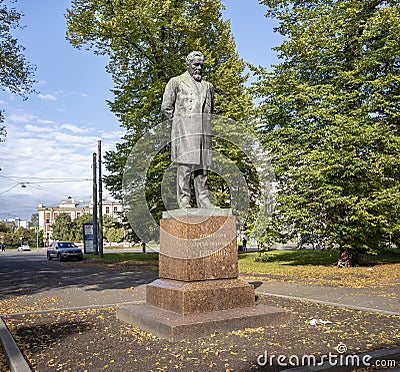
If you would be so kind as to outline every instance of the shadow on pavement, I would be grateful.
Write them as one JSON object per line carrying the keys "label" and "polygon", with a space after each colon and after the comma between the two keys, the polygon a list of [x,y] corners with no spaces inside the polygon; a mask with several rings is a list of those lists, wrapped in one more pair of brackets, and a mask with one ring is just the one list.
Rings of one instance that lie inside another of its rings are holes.
{"label": "shadow on pavement", "polygon": [[30,295],[52,289],[71,287],[84,289],[86,291],[101,291],[109,289],[127,289],[149,283],[158,277],[158,269],[154,266],[138,266],[130,267],[125,271],[117,269],[102,269],[98,267],[86,265],[85,262],[77,262],[73,261],[69,262],[47,261],[46,256],[44,252],[8,252],[0,255],[0,299],[5,299],[17,296]]}

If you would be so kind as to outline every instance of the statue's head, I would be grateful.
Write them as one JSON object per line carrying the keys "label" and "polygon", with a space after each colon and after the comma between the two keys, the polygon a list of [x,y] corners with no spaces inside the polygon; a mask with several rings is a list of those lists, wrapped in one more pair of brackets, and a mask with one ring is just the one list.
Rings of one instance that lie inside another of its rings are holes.
{"label": "statue's head", "polygon": [[197,51],[193,51],[187,56],[186,61],[186,63],[187,69],[190,75],[197,81],[201,81],[202,79],[202,73],[204,61],[204,56],[201,52]]}

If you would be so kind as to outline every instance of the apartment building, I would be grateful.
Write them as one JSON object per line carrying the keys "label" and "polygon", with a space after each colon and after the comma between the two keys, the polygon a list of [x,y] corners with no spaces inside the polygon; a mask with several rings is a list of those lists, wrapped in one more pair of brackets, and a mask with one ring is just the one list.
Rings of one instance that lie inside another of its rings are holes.
{"label": "apartment building", "polygon": [[[39,229],[43,230],[45,239],[51,240],[51,235],[52,231],[51,226],[55,220],[62,212],[70,215],[72,221],[85,214],[92,214],[93,209],[93,205],[92,201],[86,202],[83,200],[76,200],[70,197],[62,201],[57,205],[47,206],[43,204],[38,204]],[[105,199],[102,203],[102,208],[103,216],[107,215],[114,218],[119,219],[120,215],[123,210],[122,204],[112,199]]]}

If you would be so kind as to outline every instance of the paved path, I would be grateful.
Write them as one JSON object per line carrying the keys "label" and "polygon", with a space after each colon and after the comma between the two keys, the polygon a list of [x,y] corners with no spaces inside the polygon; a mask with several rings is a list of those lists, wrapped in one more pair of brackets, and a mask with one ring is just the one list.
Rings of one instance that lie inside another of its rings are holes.
{"label": "paved path", "polygon": [[372,288],[345,288],[327,287],[302,285],[290,282],[252,282],[255,286],[257,294],[272,295],[283,297],[294,298],[302,300],[307,300],[336,306],[340,306],[368,311],[374,311],[387,314],[400,315],[400,284],[392,286],[387,286]]}
{"label": "paved path", "polygon": [[81,262],[69,262],[47,261],[45,252],[41,251],[23,252],[8,251],[0,254],[0,300],[18,299],[18,305],[38,310],[43,309],[56,309],[89,306],[95,306],[140,301],[144,299],[145,293],[145,285],[157,278],[157,272],[155,268],[138,271],[121,271],[102,269],[86,265]]}
{"label": "paved path", "polygon": [[[145,300],[145,285],[157,278],[158,273],[155,268],[137,271],[128,271],[106,270],[85,265],[81,262],[61,263],[55,261],[47,262],[45,252],[41,251],[27,252],[10,252],[0,253],[0,300],[12,299],[18,301],[19,306],[26,306],[35,310],[50,310],[83,307],[91,307],[123,303],[136,302]],[[374,311],[387,314],[400,315],[400,286],[386,286],[363,289],[324,287],[302,285],[290,282],[261,282],[253,281],[257,293],[317,302],[330,305],[346,307],[369,311]],[[24,371],[29,371],[29,366],[20,364],[25,361],[0,318],[0,336],[9,359],[9,363],[13,370]],[[395,349],[390,356],[396,359],[400,358],[400,349]],[[296,369],[300,371],[313,370],[308,368]]]}
{"label": "paved path", "polygon": [[[37,306],[41,303],[48,308],[67,308],[87,306],[94,306],[141,301],[145,300],[145,285],[157,278],[157,270],[153,269],[137,271],[128,271],[104,270],[84,265],[80,262],[67,262],[47,261],[44,251],[22,252],[9,251],[0,255],[0,299],[20,297],[20,305]],[[293,298],[358,309],[400,315],[400,285],[358,289],[354,288],[343,288],[310,286],[298,284],[291,282],[261,282],[253,281],[257,294],[262,294]]]}

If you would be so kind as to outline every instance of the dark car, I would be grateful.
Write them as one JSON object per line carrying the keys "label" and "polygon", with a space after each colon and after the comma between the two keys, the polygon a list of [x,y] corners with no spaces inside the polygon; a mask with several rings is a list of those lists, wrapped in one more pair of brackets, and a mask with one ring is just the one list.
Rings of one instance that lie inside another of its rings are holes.
{"label": "dark car", "polygon": [[49,261],[56,257],[60,261],[71,259],[83,260],[83,251],[72,242],[66,241],[62,242],[54,242],[48,247],[47,252],[47,258]]}

